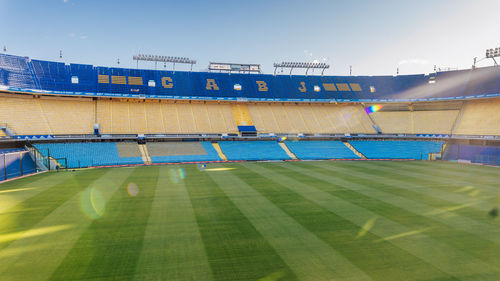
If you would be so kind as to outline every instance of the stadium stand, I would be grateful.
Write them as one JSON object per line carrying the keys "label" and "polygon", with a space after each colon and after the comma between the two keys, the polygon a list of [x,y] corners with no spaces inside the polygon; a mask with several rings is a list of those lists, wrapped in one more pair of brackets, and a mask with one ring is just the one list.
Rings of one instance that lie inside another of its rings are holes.
{"label": "stadium stand", "polygon": [[[453,127],[458,116],[459,112],[458,110],[448,110],[444,111],[412,111],[413,127],[413,134],[451,134]],[[436,120],[440,120],[437,123]]]}
{"label": "stadium stand", "polygon": [[15,133],[20,135],[51,134],[52,132],[39,104],[38,100],[30,96],[17,96],[14,98],[6,97],[5,95],[0,97],[0,120],[8,125]]}
{"label": "stadium stand", "polygon": [[305,160],[328,159],[360,159],[356,154],[340,141],[284,141],[290,150],[292,152],[296,155],[298,159]]}
{"label": "stadium stand", "polygon": [[443,159],[449,161],[467,161],[471,163],[477,163],[491,165],[500,165],[500,146],[486,145],[481,145],[459,144],[456,143],[447,145],[443,153]]}
{"label": "stadium stand", "polygon": [[[102,136],[93,136],[95,123],[100,125],[100,134],[118,143],[67,143],[37,144],[41,151],[51,149],[53,158],[68,158],[68,167],[86,166],[198,161],[243,160],[335,159],[367,158],[374,159],[427,159],[430,152],[440,152],[442,142],[394,141],[316,141],[319,138],[373,138],[375,134],[381,138],[477,138],[493,140],[500,136],[500,97],[500,67],[492,67],[433,73],[429,75],[365,76],[349,76],[256,75],[197,72],[181,72],[114,68],[36,60],[22,57],[0,54],[0,125],[8,130],[0,129],[0,141],[8,141],[7,134],[13,139],[61,138],[76,141]],[[493,164],[491,148],[470,147],[456,148],[452,145],[445,151],[450,159]],[[272,141],[231,141],[236,137],[272,138],[289,134],[297,135],[314,141],[287,142],[279,144]],[[232,140],[213,144],[209,142],[151,143],[148,138],[157,140],[190,138],[217,141],[228,138]],[[136,140],[138,134],[147,135],[148,144],[121,143],[122,139]],[[364,109],[371,105],[382,105],[381,110],[368,114]]]}
{"label": "stadium stand", "polygon": [[229,104],[208,103],[170,102],[144,102],[140,100],[107,100],[97,100],[97,121],[101,126],[101,132],[105,134],[159,134],[163,133],[174,134],[220,133],[237,132],[238,130],[232,114],[231,108]]}
{"label": "stadium stand", "polygon": [[257,161],[268,160],[289,160],[291,159],[286,153],[279,145],[277,141],[225,141],[221,142],[218,142],[223,152],[226,156],[228,160],[232,161],[239,160]]}
{"label": "stadium stand", "polygon": [[210,142],[147,142],[147,149],[153,163],[164,163],[187,162],[221,161],[222,160],[215,149]]}
{"label": "stadium stand", "polygon": [[6,123],[17,135],[45,135],[58,134],[62,135],[75,134],[92,134],[94,107],[91,99],[70,98],[59,97],[55,98],[50,97],[36,98],[32,96],[12,95],[0,95],[0,120]]}
{"label": "stadium stand", "polygon": [[[451,134],[456,119],[459,113],[459,110],[444,110],[440,111],[398,111],[386,112],[382,111],[373,113],[372,117],[375,123],[379,126],[383,133],[398,134]],[[439,119],[439,123],[435,121]]]}
{"label": "stadium stand", "polygon": [[[101,134],[211,134],[238,133],[241,126],[254,126],[259,133],[306,134],[375,134],[372,121],[386,134],[425,134],[500,135],[500,116],[497,109],[500,105],[500,99],[476,100],[466,102],[461,112],[456,106],[429,108],[428,102],[418,110],[411,111],[407,110],[381,111],[372,113],[370,119],[360,104],[260,103],[236,104],[214,102],[141,100],[137,99],[112,99],[108,98],[95,100],[84,98],[0,94],[0,124],[6,124],[16,135],[75,135],[92,134],[95,122],[101,125]],[[0,130],[0,138],[6,135]],[[418,107],[420,103],[415,103],[413,107]]]}
{"label": "stadium stand", "polygon": [[29,59],[25,57],[14,56],[10,55],[2,54],[0,56],[0,84],[5,85],[9,85],[13,87],[24,88],[30,89],[39,88],[35,85],[32,73],[30,72],[30,68]]}
{"label": "stadium stand", "polygon": [[34,145],[43,156],[49,156],[55,159],[59,159],[66,158],[67,162],[67,168],[75,168],[95,166],[125,165],[134,164],[143,164],[141,157],[120,157],[116,142],[76,142],[74,143],[39,143]]}
{"label": "stadium stand", "polygon": [[[500,86],[497,81],[500,76],[500,67],[488,67],[465,70],[432,73],[427,75],[367,76],[308,76],[268,75],[260,74],[252,75],[219,73],[145,70],[103,67],[36,60],[12,55],[0,54],[0,84],[17,89],[52,91],[80,94],[84,92],[89,95],[98,96],[105,94],[122,94],[124,98],[131,97],[137,98],[144,94],[162,98],[191,97],[215,100],[228,99],[235,100],[242,98],[263,101],[291,101],[322,100],[328,102],[332,99],[363,101],[373,99],[414,101],[415,99],[442,98],[471,96],[498,95],[500,91]],[[235,83],[241,85],[241,90],[234,90]],[[149,81],[154,81],[154,85],[149,85]]]}
{"label": "stadium stand", "polygon": [[39,103],[43,115],[41,120],[46,120],[51,133],[52,134],[60,135],[79,134],[92,134],[92,130],[94,122],[95,107],[94,102],[90,99],[84,99],[80,98],[76,99],[72,98],[56,97],[42,97],[35,101]]}
{"label": "stadium stand", "polygon": [[300,104],[260,103],[258,104],[252,104],[248,106],[251,117],[258,131],[262,133],[305,133],[309,134],[320,133],[375,133],[371,122],[360,105]]}
{"label": "stadium stand", "polygon": [[382,141],[358,140],[349,141],[350,144],[369,159],[417,159],[429,160],[429,153],[439,153],[444,143],[440,141],[391,141],[393,140]]}
{"label": "stadium stand", "polygon": [[487,100],[469,101],[465,104],[462,116],[454,133],[456,134],[469,135],[500,135],[500,99],[489,99]]}
{"label": "stadium stand", "polygon": [[4,180],[26,175],[31,174],[36,172],[36,168],[34,160],[29,152],[24,149],[20,148],[15,148],[11,149],[0,149],[0,182]]}

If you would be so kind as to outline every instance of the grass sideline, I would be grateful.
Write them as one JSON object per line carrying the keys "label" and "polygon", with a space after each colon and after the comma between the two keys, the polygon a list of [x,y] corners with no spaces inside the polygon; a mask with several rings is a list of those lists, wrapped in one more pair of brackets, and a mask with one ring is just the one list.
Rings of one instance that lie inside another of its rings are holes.
{"label": "grass sideline", "polygon": [[90,169],[55,173],[51,172],[0,184],[0,280],[498,280],[500,272],[500,219],[487,214],[492,208],[500,206],[500,172],[498,168],[441,162],[415,161],[402,162],[380,161],[309,161],[301,162],[245,163],[213,163],[202,169],[195,165],[141,166],[134,167]]}

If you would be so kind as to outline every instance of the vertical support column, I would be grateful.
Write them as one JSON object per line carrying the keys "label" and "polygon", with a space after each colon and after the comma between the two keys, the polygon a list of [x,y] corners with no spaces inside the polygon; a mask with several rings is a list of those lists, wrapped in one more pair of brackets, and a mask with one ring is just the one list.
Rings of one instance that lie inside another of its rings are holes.
{"label": "vertical support column", "polygon": [[20,161],[20,176],[23,176],[24,175],[23,166],[23,156],[24,156],[22,152],[21,152],[17,155],[19,155]]}
{"label": "vertical support column", "polygon": [[2,154],[3,156],[4,170],[5,180],[7,180],[7,171],[6,158],[6,154]]}

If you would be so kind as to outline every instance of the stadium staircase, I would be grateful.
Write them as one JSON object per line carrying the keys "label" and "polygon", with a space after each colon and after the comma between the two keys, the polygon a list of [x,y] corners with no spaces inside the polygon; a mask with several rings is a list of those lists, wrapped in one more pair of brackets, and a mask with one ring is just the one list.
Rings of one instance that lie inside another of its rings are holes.
{"label": "stadium staircase", "polygon": [[280,142],[279,144],[281,148],[285,151],[288,156],[294,160],[298,160],[297,156],[292,152],[284,142]]}
{"label": "stadium staircase", "polygon": [[368,158],[364,155],[350,144],[348,141],[343,141],[344,145],[345,145],[354,153],[358,156],[363,159],[367,159]]}
{"label": "stadium staircase", "polygon": [[451,133],[452,135],[456,133],[455,132],[460,123],[461,120],[465,110],[466,104],[465,102],[464,102],[461,107],[456,119],[452,127]]}
{"label": "stadium staircase", "polygon": [[231,107],[234,118],[239,131],[240,131],[243,136],[256,136],[257,132],[250,115],[250,113],[247,106],[243,104],[233,104]]}
{"label": "stadium staircase", "polygon": [[143,161],[146,165],[148,165],[152,164],[152,160],[151,159],[146,145],[144,144],[139,144],[139,150],[141,153],[141,157]]}
{"label": "stadium staircase", "polygon": [[226,156],[222,151],[221,147],[220,147],[219,143],[215,142],[212,143],[212,144],[214,148],[217,152],[220,158],[224,161],[228,161],[227,157]]}
{"label": "stadium staircase", "polygon": [[12,129],[7,126],[7,124],[0,124],[0,137],[12,137],[16,135],[16,134]]}

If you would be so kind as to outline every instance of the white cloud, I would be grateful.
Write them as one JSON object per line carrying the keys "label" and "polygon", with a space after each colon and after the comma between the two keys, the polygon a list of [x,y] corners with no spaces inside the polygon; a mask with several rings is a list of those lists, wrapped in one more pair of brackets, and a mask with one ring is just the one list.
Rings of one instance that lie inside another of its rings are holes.
{"label": "white cloud", "polygon": [[63,3],[69,3],[69,0],[63,0]]}

